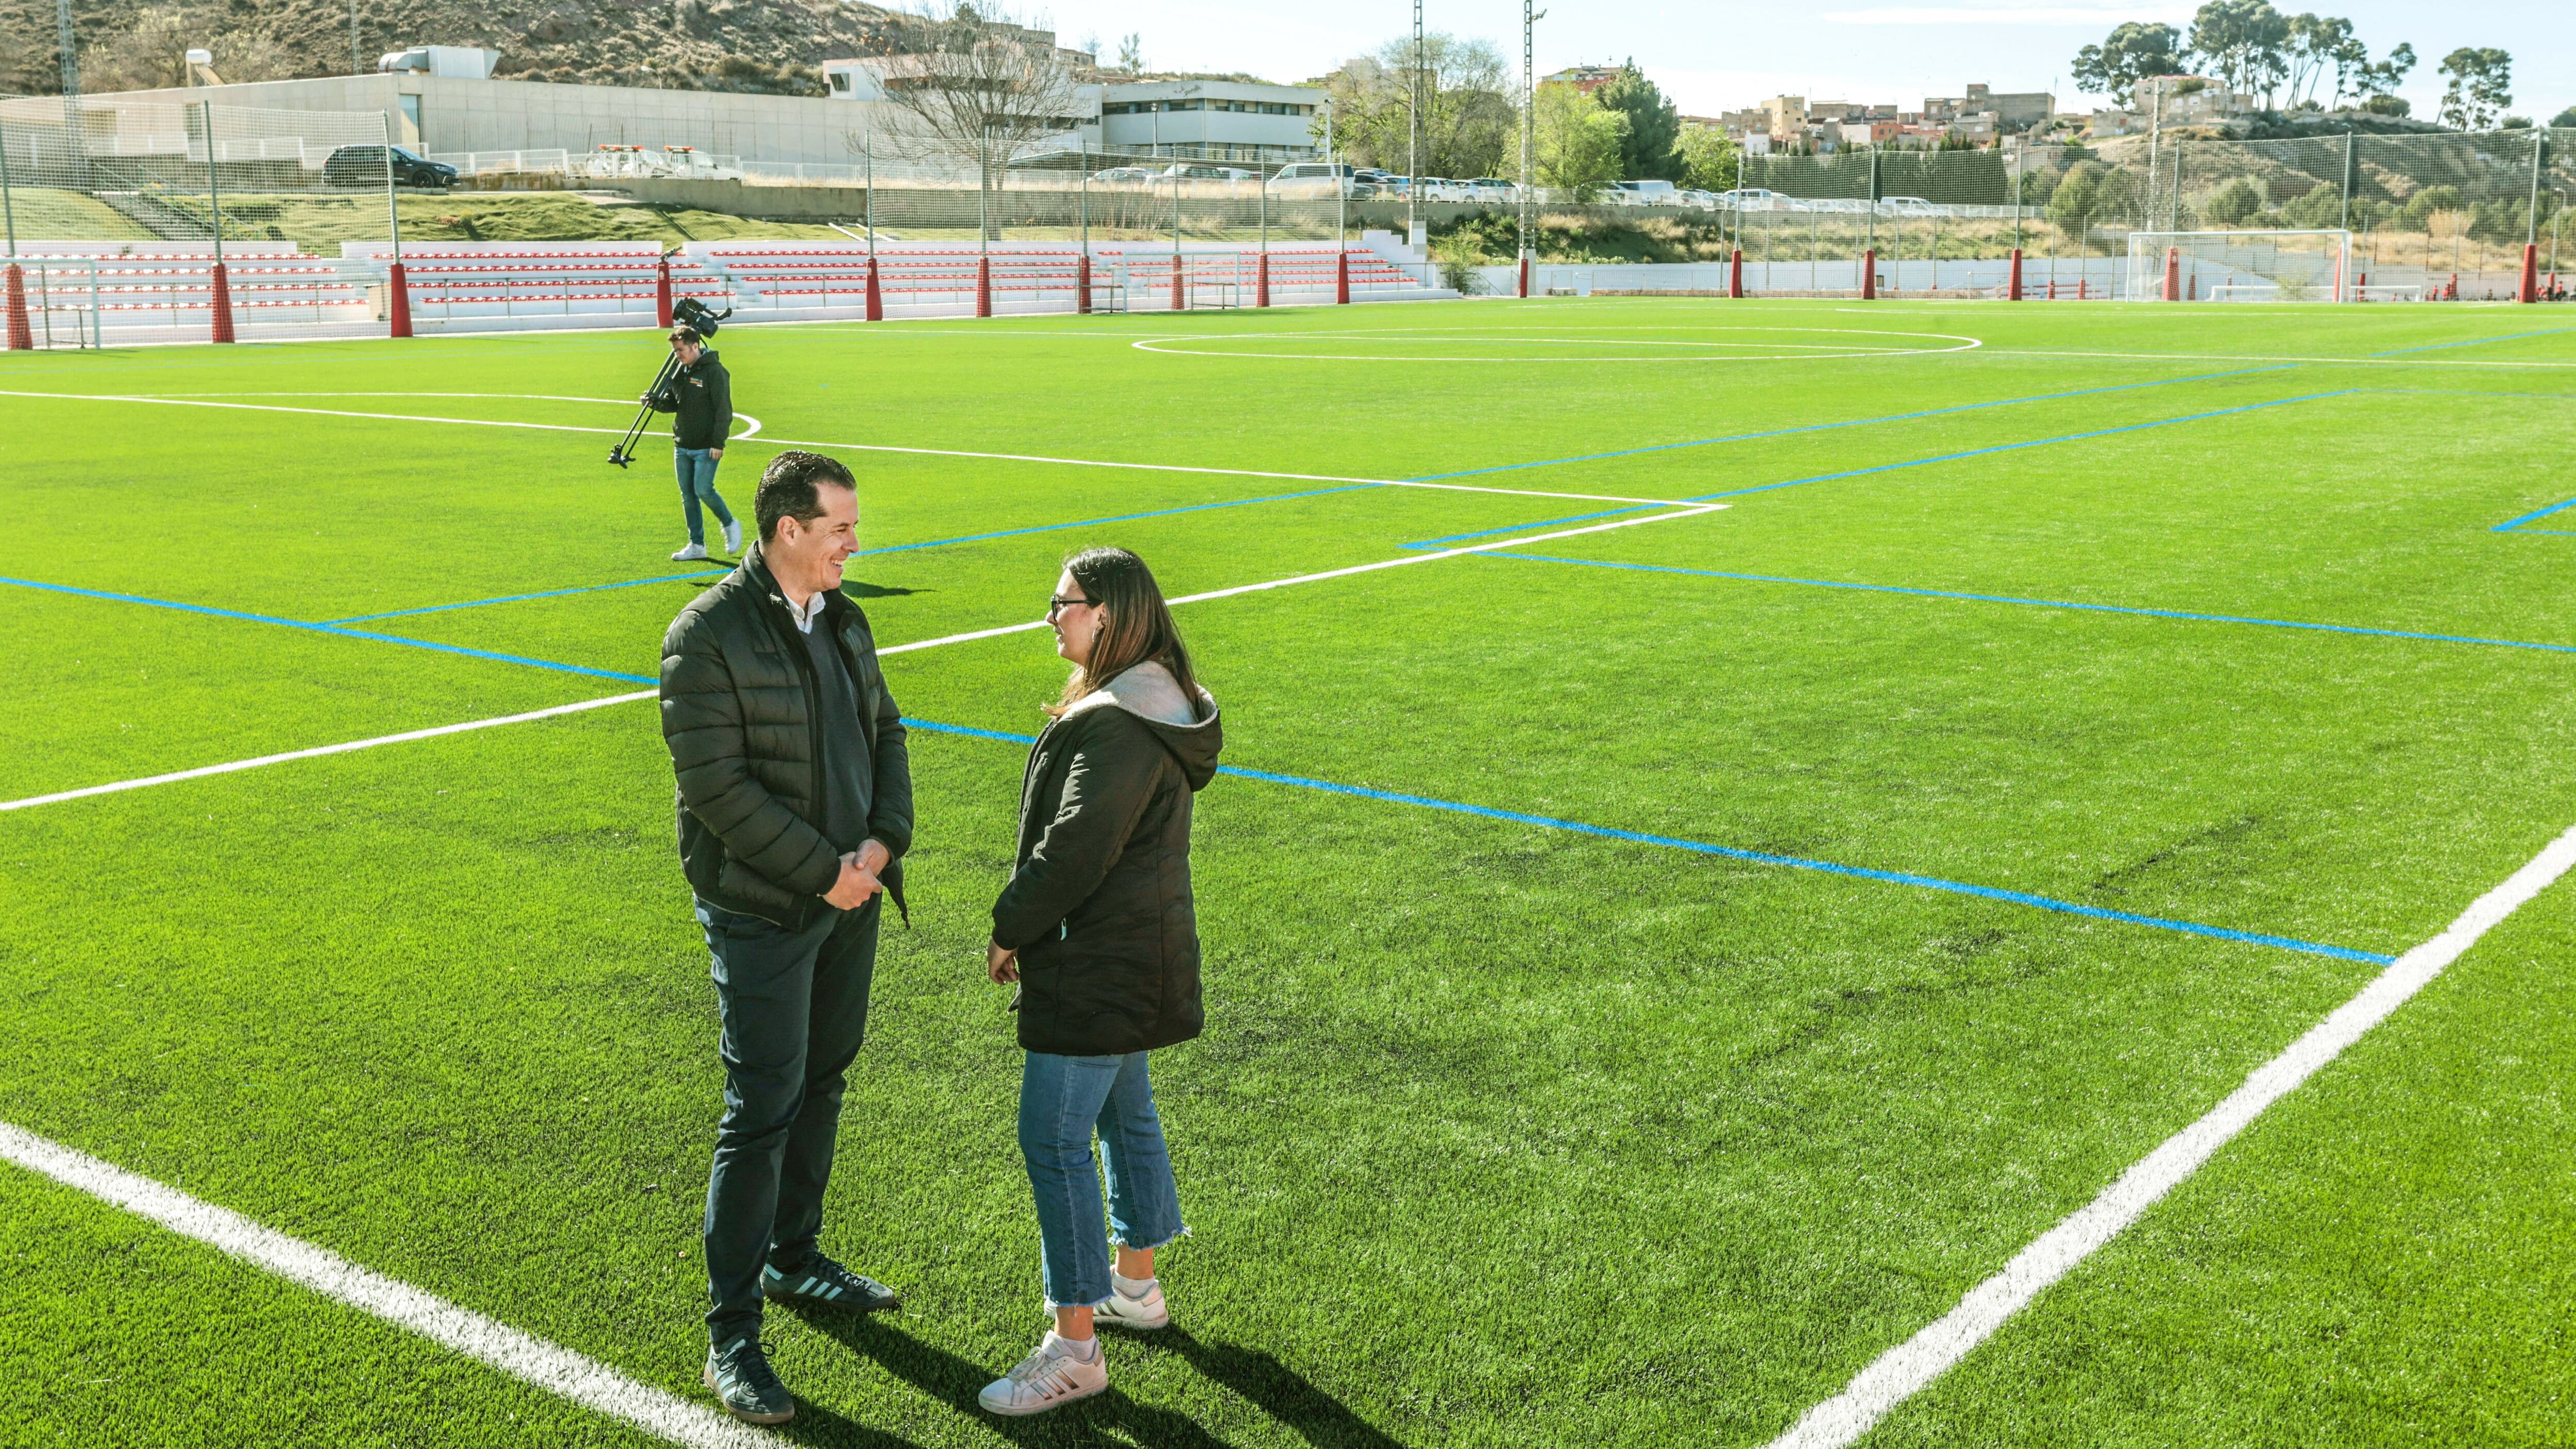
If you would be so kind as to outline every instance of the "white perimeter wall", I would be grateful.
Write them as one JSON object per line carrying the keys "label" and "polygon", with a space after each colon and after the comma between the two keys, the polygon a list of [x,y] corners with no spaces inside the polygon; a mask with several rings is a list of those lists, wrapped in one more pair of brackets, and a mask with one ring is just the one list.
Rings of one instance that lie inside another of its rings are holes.
{"label": "white perimeter wall", "polygon": [[828,99],[428,76],[379,74],[122,93],[133,98],[175,104],[212,103],[294,110],[381,112],[396,115],[397,136],[403,136],[400,96],[417,96],[421,135],[404,143],[427,152],[546,150],[588,151],[599,144],[688,145],[703,152],[776,162],[852,164],[859,159],[842,140],[875,124],[882,131],[900,127],[889,105]]}

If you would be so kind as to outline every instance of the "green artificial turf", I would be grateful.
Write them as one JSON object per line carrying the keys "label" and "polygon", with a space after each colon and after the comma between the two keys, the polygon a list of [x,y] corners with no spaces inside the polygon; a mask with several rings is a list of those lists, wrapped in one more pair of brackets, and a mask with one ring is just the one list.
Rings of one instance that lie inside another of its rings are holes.
{"label": "green artificial turf", "polygon": [[[863,546],[849,583],[887,647],[1033,620],[1064,552],[1095,541],[1136,547],[1174,596],[1402,558],[1424,561],[1180,609],[1229,731],[1228,775],[1201,798],[1196,861],[1210,1029],[1155,1064],[1192,1236],[1164,1260],[1181,1332],[1111,1341],[1112,1397],[1021,1425],[972,1405],[1040,1330],[1035,1236],[1012,1132],[1018,1054],[977,950],[1010,857],[1020,746],[921,728],[912,926],[886,933],[868,1045],[852,1078],[827,1247],[907,1295],[887,1320],[771,1316],[812,1444],[1761,1444],[1901,1342],[2576,820],[2576,536],[2495,527],[2575,494],[2576,346],[2535,309],[1752,304],[1606,301],[730,329],[718,338],[746,418],[718,483],[746,515],[758,467],[782,445],[836,450],[861,474]],[[649,702],[0,813],[1,1117],[699,1400],[696,1225],[719,1094],[712,987],[670,847],[670,778]],[[646,689],[669,616],[717,574],[684,564],[668,465],[601,462],[660,349],[642,332],[7,357],[0,459],[35,535],[0,572],[8,652],[31,683],[0,702],[0,801]],[[2556,887],[1877,1432],[1872,1443],[2546,1443],[2565,1421],[2566,887]],[[0,1416],[32,1443],[637,1444],[639,1434],[27,1172],[0,1168]],[[890,656],[892,687],[922,724],[1030,735],[1063,667],[1028,631]],[[1727,509],[1454,559],[1440,548],[1658,516],[1626,500],[1711,498]],[[1836,871],[1896,872],[2151,921],[2113,919]]]}

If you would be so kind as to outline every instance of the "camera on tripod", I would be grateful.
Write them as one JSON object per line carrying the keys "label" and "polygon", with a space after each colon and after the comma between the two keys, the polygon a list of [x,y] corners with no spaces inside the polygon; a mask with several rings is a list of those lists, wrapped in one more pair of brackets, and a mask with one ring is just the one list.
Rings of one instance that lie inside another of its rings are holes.
{"label": "camera on tripod", "polygon": [[[622,469],[634,460],[634,451],[654,411],[654,400],[665,392],[680,364],[675,348],[666,358],[653,381],[643,394],[638,414],[620,441],[610,449],[607,462]],[[682,297],[675,300],[672,310],[675,325],[685,325],[697,332],[702,340],[713,337],[732,311],[729,307],[719,314],[694,298]]]}

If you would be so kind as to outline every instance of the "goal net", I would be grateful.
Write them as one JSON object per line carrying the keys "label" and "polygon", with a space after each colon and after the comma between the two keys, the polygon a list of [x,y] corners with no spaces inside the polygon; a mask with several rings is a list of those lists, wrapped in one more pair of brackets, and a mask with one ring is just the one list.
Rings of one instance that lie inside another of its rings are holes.
{"label": "goal net", "polygon": [[2353,299],[2351,232],[2339,229],[2322,230],[2141,231],[2130,234],[2125,297],[2131,300],[2310,302],[2339,302]]}

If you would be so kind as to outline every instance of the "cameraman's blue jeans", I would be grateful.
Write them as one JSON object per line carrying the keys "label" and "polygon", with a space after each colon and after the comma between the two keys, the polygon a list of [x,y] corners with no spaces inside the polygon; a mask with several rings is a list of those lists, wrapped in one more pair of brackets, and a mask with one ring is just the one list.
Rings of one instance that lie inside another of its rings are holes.
{"label": "cameraman's blue jeans", "polygon": [[[1112,1294],[1110,1243],[1143,1250],[1162,1246],[1183,1234],[1173,1174],[1150,1088],[1147,1053],[1080,1057],[1026,1053],[1018,1130],[1040,1225],[1044,1287],[1049,1306],[1098,1306]],[[1103,1197],[1090,1144],[1096,1128],[1107,1169],[1107,1237],[1103,1232]]]}
{"label": "cameraman's blue jeans", "polygon": [[701,497],[711,507],[720,525],[730,525],[734,518],[715,488],[714,481],[719,460],[711,455],[712,450],[675,447],[675,469],[682,498],[689,542],[703,546],[703,525],[700,504]]}

